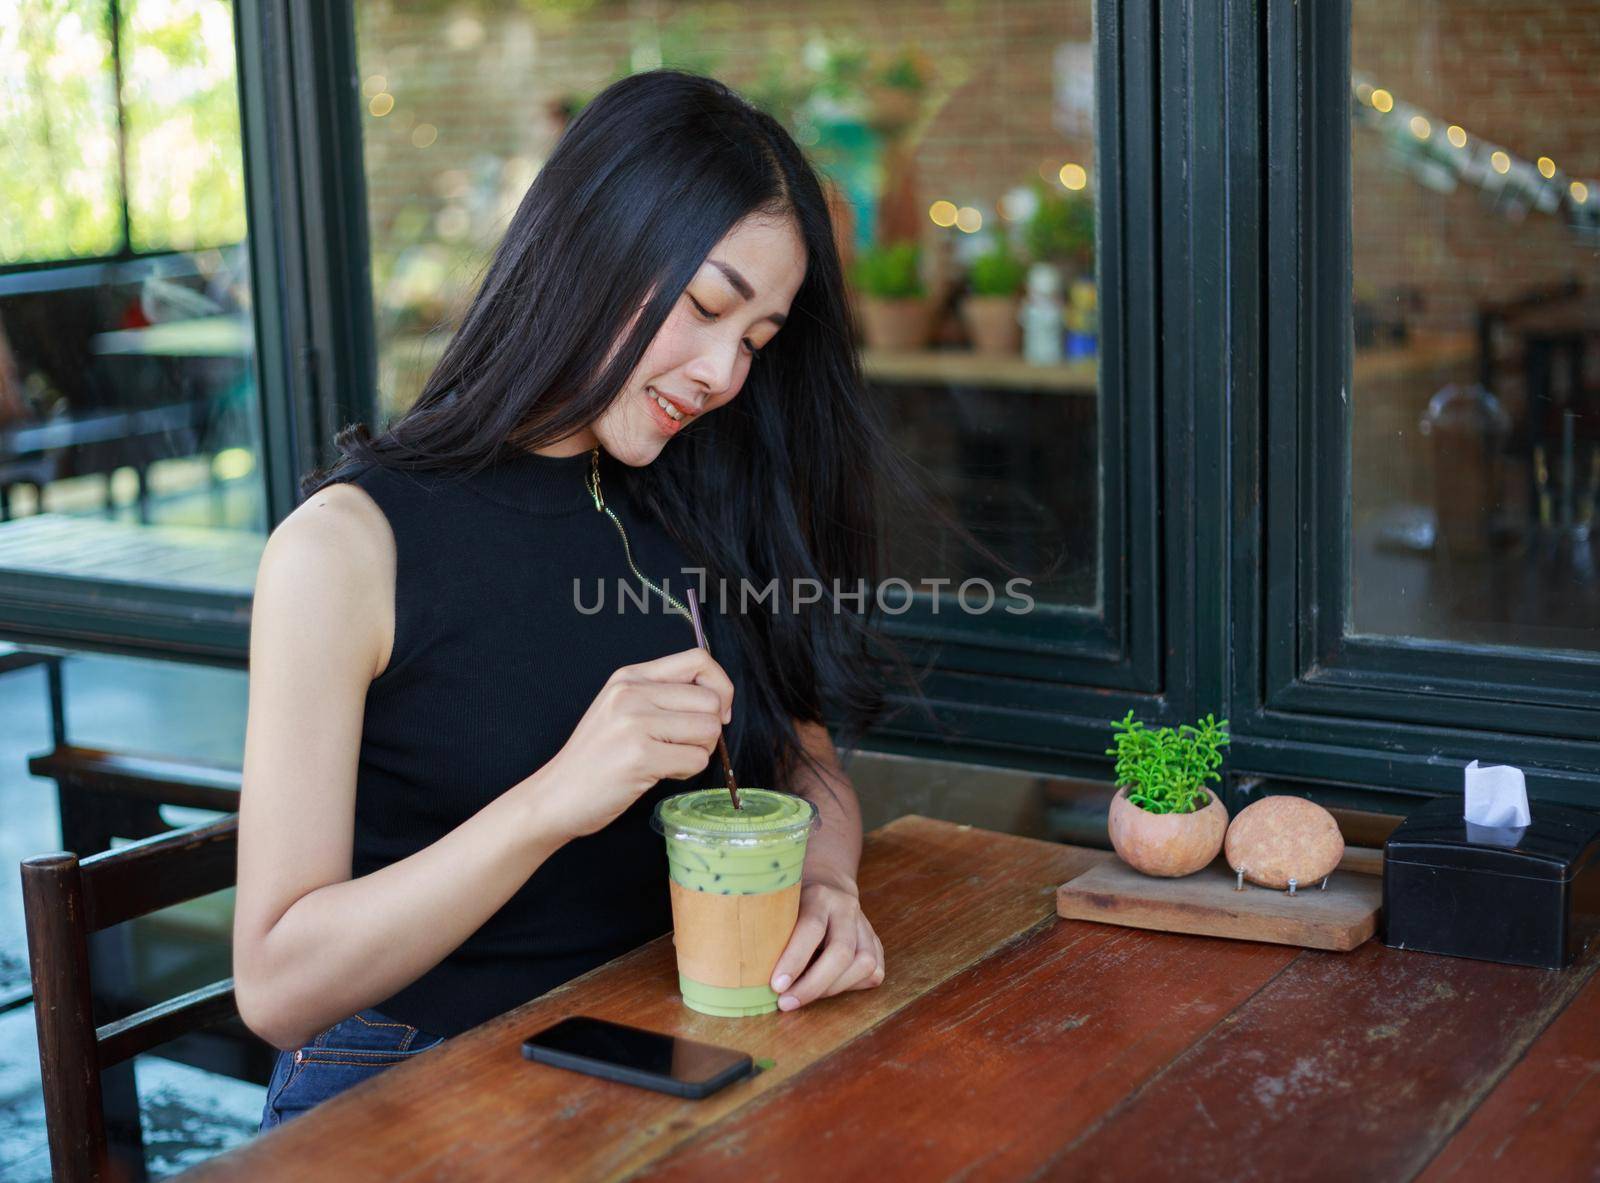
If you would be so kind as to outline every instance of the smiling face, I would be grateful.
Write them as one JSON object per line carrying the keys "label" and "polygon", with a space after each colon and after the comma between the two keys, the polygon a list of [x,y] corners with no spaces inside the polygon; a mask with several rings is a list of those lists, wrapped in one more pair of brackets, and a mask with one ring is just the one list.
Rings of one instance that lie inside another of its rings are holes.
{"label": "smiling face", "polygon": [[754,215],[733,227],[708,255],[675,304],[628,381],[622,396],[585,430],[540,451],[553,455],[571,455],[599,444],[614,458],[635,468],[652,462],[671,437],[738,396],[753,363],[753,352],[765,348],[779,331],[805,276],[807,263],[803,241],[792,218]]}

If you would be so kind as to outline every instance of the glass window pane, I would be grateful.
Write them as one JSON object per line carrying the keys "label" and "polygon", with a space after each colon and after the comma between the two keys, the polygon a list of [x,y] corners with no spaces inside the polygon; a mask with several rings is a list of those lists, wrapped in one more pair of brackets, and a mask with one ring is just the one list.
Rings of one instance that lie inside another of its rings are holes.
{"label": "glass window pane", "polygon": [[[252,287],[246,248],[231,5],[224,0],[134,0],[124,3],[120,51],[92,59],[104,76],[96,80],[74,72],[91,58],[72,56],[73,70],[54,67],[38,75],[28,93],[64,127],[80,126],[100,93],[116,96],[111,81],[119,56],[124,65],[123,116],[137,150],[127,161],[135,242],[98,263],[77,263],[41,228],[39,252],[56,263],[0,270],[0,570],[119,581],[146,587],[248,593],[267,522],[253,358]],[[82,154],[40,159],[35,182],[44,190],[122,191],[116,139],[91,177]],[[108,30],[110,5],[34,5],[23,10],[58,14],[57,31],[78,26],[92,9]],[[64,33],[54,44],[74,44]]]}
{"label": "glass window pane", "polygon": [[1508,6],[1461,0],[1408,4],[1354,0],[1352,46],[1354,355],[1350,630],[1355,633],[1556,649],[1600,650],[1600,543],[1593,528],[1600,481],[1600,144],[1594,114],[1600,107],[1600,2],[1563,0]]}
{"label": "glass window pane", "polygon": [[115,254],[122,246],[115,91],[108,9],[104,0],[0,0],[0,160],[0,266],[36,261]]}
{"label": "glass window pane", "polygon": [[[714,75],[775,116],[793,133],[830,181],[842,253],[863,313],[864,369],[901,443],[954,514],[998,554],[1036,578],[1031,593],[1041,606],[1099,607],[1100,599],[1099,477],[1093,29],[1091,0],[969,5],[803,3],[779,7],[692,3],[661,9],[632,6],[360,0],[356,5],[381,393],[387,413],[400,413],[415,398],[471,296],[481,267],[570,116],[612,80],[662,64]],[[1000,571],[932,526],[906,521],[896,525],[890,571],[922,590],[929,579],[1003,578]]]}
{"label": "glass window pane", "polygon": [[135,251],[191,249],[241,241],[245,233],[244,194],[231,7],[225,0],[122,0],[123,102],[127,141],[130,236]]}

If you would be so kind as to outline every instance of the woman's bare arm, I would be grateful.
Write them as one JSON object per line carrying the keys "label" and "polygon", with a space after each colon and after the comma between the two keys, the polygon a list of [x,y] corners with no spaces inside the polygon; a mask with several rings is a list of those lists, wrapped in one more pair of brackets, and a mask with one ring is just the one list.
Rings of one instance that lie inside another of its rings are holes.
{"label": "woman's bare arm", "polygon": [[819,825],[809,839],[803,875],[806,882],[827,881],[855,892],[862,844],[862,822],[858,798],[848,777],[841,768],[831,738],[823,725],[796,723],[804,749],[823,767],[826,777],[803,763],[790,776],[790,791],[812,802],[819,814]]}
{"label": "woman's bare arm", "polygon": [[326,1027],[388,997],[432,968],[491,916],[566,838],[541,814],[536,772],[434,844],[374,873],[351,880],[356,769],[368,685],[386,663],[393,627],[394,543],[380,510],[359,490],[336,484],[314,496],[273,533],[262,560],[254,598],[234,942],[236,994],[245,1023],[279,1048],[295,1048]]}

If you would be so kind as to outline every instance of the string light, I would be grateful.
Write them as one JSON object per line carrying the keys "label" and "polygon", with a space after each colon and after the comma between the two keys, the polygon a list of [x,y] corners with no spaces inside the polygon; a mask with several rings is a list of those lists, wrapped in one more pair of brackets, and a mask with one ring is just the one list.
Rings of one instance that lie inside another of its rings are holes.
{"label": "string light", "polygon": [[373,96],[369,103],[369,111],[375,117],[381,117],[388,114],[393,110],[395,103],[394,97],[385,91]]}
{"label": "string light", "polygon": [[1083,166],[1072,162],[1067,162],[1060,167],[1059,176],[1061,184],[1071,191],[1078,191],[1084,189],[1087,183],[1087,173]]}
{"label": "string light", "polygon": [[[1589,183],[1560,177],[1560,168],[1552,157],[1536,157],[1531,164],[1499,148],[1488,154],[1488,166],[1502,176],[1510,173],[1513,164],[1524,170],[1536,171],[1547,181],[1566,182],[1566,195],[1573,205],[1587,205],[1589,201]],[[1358,101],[1385,116],[1395,111],[1395,95],[1380,86],[1374,86],[1364,78],[1352,78],[1350,87]],[[1417,139],[1430,139],[1434,133],[1434,122],[1415,107],[1403,106],[1397,111],[1405,120],[1405,125]],[[1445,126],[1445,138],[1454,149],[1465,149],[1470,138],[1465,127],[1456,122]],[[1553,212],[1561,200],[1550,197],[1550,189],[1545,189],[1543,197],[1535,197],[1531,191],[1527,199]],[[1453,167],[1465,174],[1468,166],[1459,163]]]}
{"label": "string light", "polygon": [[956,214],[955,224],[958,229],[969,234],[974,233],[982,227],[982,217],[980,212],[972,207],[961,207]]}
{"label": "string light", "polygon": [[929,215],[934,224],[943,228],[948,228],[956,224],[958,211],[956,206],[948,200],[937,200],[929,207]]}

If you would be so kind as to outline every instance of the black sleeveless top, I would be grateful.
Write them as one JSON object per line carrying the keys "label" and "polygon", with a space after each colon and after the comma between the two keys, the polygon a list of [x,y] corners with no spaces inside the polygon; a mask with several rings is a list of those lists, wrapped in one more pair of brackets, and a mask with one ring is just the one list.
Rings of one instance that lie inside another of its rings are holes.
{"label": "black sleeveless top", "polygon": [[[632,575],[615,524],[597,509],[585,486],[590,454],[560,458],[523,454],[472,476],[413,473],[369,465],[343,477],[368,492],[389,520],[396,544],[395,635],[390,661],[368,689],[358,767],[352,872],[358,877],[411,855],[434,842],[554,757],[615,669],[695,647],[693,625]],[[669,930],[670,908],[664,844],[648,825],[652,806],[664,795],[722,782],[717,757],[692,781],[662,781],[604,829],[557,849],[514,896],[444,961],[376,1009],[434,1034],[453,1036]],[[677,544],[628,499],[620,463],[601,453],[601,487],[606,503],[624,523],[637,569],[686,605],[685,590],[695,585],[712,653],[735,683],[734,721],[725,736],[736,752],[743,680],[733,639]]]}

